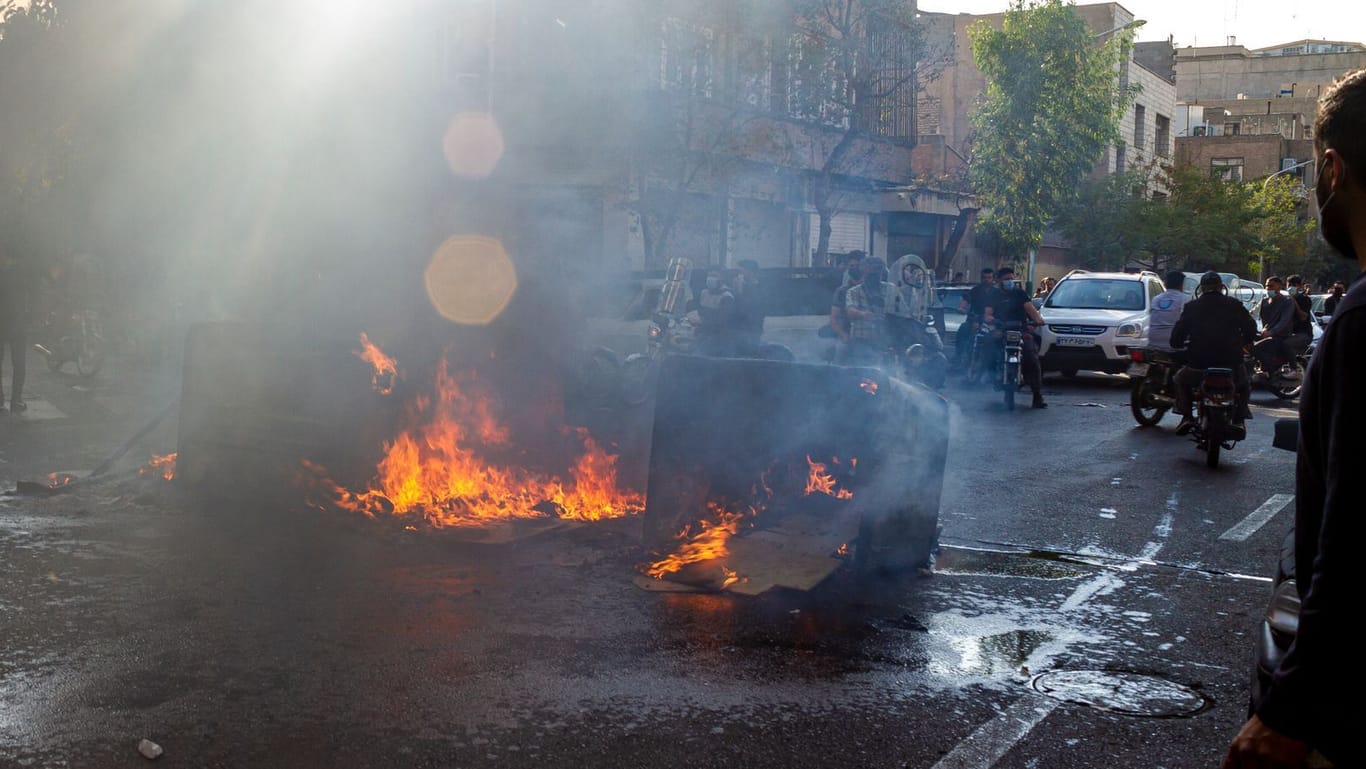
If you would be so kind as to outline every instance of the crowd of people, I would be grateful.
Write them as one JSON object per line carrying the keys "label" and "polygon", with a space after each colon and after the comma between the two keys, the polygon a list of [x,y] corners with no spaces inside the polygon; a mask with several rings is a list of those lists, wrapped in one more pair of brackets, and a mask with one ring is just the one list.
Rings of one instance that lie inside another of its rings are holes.
{"label": "crowd of people", "polygon": [[889,268],[883,259],[855,251],[845,257],[843,281],[832,297],[829,325],[837,339],[833,361],[843,365],[880,365],[913,344],[934,344],[927,330],[931,322],[929,317],[934,300],[932,279],[924,262],[915,255],[902,256]]}

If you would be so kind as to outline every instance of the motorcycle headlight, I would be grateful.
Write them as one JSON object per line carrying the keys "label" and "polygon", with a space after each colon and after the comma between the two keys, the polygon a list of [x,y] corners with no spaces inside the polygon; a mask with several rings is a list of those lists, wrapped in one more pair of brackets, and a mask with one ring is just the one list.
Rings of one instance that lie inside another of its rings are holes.
{"label": "motorcycle headlight", "polygon": [[658,325],[651,325],[648,331],[648,336],[650,340],[657,340],[663,335],[663,329]]}
{"label": "motorcycle headlight", "polygon": [[1126,323],[1119,326],[1115,336],[1124,337],[1138,338],[1142,336],[1142,324],[1132,322]]}
{"label": "motorcycle headlight", "polygon": [[1276,587],[1266,611],[1266,620],[1273,631],[1292,636],[1297,633],[1301,604],[1294,580],[1286,580]]}

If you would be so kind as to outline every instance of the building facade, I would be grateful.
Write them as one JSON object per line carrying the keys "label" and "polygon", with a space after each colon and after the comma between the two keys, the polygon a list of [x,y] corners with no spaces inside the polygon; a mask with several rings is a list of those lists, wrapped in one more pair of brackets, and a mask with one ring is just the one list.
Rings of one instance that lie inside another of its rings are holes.
{"label": "building facade", "polygon": [[1191,47],[1175,50],[1174,65],[1177,75],[1177,162],[1203,168],[1230,180],[1251,180],[1282,174],[1298,178],[1307,190],[1313,187],[1314,179],[1312,134],[1320,92],[1337,77],[1366,65],[1366,46],[1357,43],[1304,40],[1252,51],[1237,45],[1197,48]]}
{"label": "building facade", "polygon": [[[961,179],[965,175],[970,157],[973,131],[969,118],[987,84],[973,57],[967,30],[977,22],[1001,27],[1005,14],[978,15],[923,12],[919,15],[926,24],[928,60],[935,63],[922,85],[919,106],[922,152],[937,165],[928,171],[932,175]],[[1150,45],[1134,48],[1115,74],[1119,85],[1136,87],[1135,95],[1119,124],[1119,141],[1107,147],[1097,161],[1094,174],[1117,173],[1152,162],[1164,162],[1174,155],[1176,92],[1169,66],[1162,66],[1163,52]],[[1099,43],[1136,21],[1132,13],[1115,2],[1074,6]],[[1065,243],[1050,233],[1039,250],[1037,274],[1058,274],[1075,265]]]}
{"label": "building facade", "polygon": [[[808,266],[820,236],[818,208],[829,211],[829,255],[857,250],[895,257],[898,228],[884,211],[884,192],[911,180],[916,131],[914,68],[886,69],[876,97],[863,99],[855,115],[846,107],[849,82],[798,26],[792,3],[757,0],[703,0],[685,5],[627,0],[578,0],[550,8],[535,0],[473,0],[443,11],[433,55],[441,70],[434,88],[444,116],[471,111],[492,116],[501,131],[501,158],[486,179],[448,179],[437,196],[436,228],[444,233],[470,220],[499,231],[518,251],[574,263],[573,270],[660,270],[673,257],[687,257],[698,265],[732,265],[749,258],[765,266]],[[868,51],[882,52],[909,45],[886,27],[860,26]]]}

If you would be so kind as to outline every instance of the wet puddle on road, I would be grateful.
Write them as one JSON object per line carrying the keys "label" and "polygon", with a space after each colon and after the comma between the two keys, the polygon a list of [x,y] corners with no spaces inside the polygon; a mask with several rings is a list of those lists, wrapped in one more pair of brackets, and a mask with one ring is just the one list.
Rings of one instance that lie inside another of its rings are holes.
{"label": "wet puddle on road", "polygon": [[1171,718],[1192,716],[1208,708],[1212,703],[1206,696],[1190,687],[1153,675],[1124,671],[1075,670],[1047,672],[1039,675],[1030,683],[1035,690],[1050,697],[1074,704],[1079,704],[1122,715],[1158,718]]}

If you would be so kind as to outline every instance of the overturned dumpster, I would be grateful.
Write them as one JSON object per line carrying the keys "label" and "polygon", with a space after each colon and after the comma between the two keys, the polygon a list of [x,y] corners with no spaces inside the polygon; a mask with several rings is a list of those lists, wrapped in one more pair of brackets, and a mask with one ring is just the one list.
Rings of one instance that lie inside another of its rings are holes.
{"label": "overturned dumpster", "polygon": [[644,524],[645,542],[658,556],[646,572],[664,590],[679,585],[757,594],[774,587],[811,589],[849,559],[862,572],[903,572],[928,565],[936,540],[949,427],[946,401],[929,391],[887,376],[878,370],[769,361],[672,356],[661,362]]}

